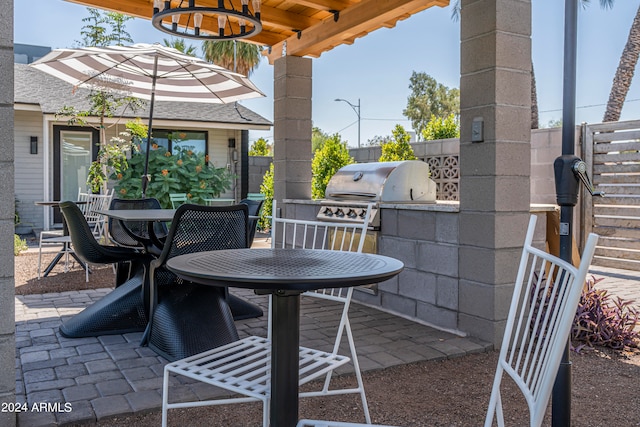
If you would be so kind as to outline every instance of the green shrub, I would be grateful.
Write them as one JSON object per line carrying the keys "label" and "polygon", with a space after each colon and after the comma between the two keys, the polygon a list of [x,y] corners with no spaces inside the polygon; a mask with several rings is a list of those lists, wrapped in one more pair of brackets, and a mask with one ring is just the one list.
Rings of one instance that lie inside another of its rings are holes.
{"label": "green shrub", "polygon": [[[207,156],[202,153],[193,152],[189,147],[176,146],[172,153],[164,147],[153,144],[149,154],[148,173],[150,177],[146,195],[158,199],[163,207],[171,207],[169,193],[185,193],[191,203],[203,204],[205,199],[217,197],[231,187],[233,177],[226,168],[216,168],[211,165]],[[141,198],[141,178],[144,169],[145,155],[138,147],[137,153],[133,154],[123,167],[116,169],[110,178],[116,182],[115,189],[117,196],[123,198]]]}
{"label": "green shrub", "polygon": [[312,199],[321,199],[325,197],[325,193],[326,187],[331,177],[335,174],[338,169],[349,164],[354,163],[354,159],[349,154],[346,142],[342,142],[338,134],[335,134],[325,141],[321,148],[316,151],[312,161]]}
{"label": "green shrub", "polygon": [[260,187],[260,191],[265,197],[262,207],[261,216],[258,222],[258,228],[261,230],[266,230],[270,229],[270,220],[268,217],[272,215],[273,200],[274,194],[274,166],[272,162],[268,171],[266,171],[263,177],[263,181]]}
{"label": "green shrub", "polygon": [[14,256],[18,256],[21,252],[27,251],[28,247],[27,243],[25,239],[20,238],[20,236],[16,234],[14,234]]}
{"label": "green shrub", "polygon": [[387,142],[383,143],[381,147],[382,153],[378,161],[381,162],[400,161],[407,160],[415,160],[417,159],[409,142],[411,137],[402,126],[398,124],[392,132],[393,136],[393,139]]}
{"label": "green shrub", "polygon": [[249,156],[267,156],[272,155],[272,148],[264,138],[260,138],[254,142],[251,146],[248,153]]}
{"label": "green shrub", "polygon": [[444,118],[442,117],[432,116],[422,133],[423,139],[428,141],[433,140],[452,138],[460,137],[460,132],[459,123],[454,114],[451,114]]}

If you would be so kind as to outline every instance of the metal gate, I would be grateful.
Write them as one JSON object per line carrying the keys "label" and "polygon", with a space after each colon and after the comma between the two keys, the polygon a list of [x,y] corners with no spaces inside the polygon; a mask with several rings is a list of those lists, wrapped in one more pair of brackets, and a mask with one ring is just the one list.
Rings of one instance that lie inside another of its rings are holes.
{"label": "metal gate", "polygon": [[582,191],[582,215],[583,223],[581,241],[586,241],[587,234],[592,231],[601,235],[593,261],[594,265],[640,271],[640,120],[622,122],[613,122],[591,125],[583,125],[582,131],[583,141],[583,158],[588,165],[592,165],[591,175],[596,191],[605,191],[605,197],[592,197]]}

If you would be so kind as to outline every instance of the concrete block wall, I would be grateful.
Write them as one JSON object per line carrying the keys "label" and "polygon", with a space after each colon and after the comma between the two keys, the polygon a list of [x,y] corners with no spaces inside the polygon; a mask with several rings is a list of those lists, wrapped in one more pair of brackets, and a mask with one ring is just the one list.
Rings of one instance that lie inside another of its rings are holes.
{"label": "concrete block wall", "polygon": [[[377,234],[377,253],[399,259],[405,264],[405,268],[398,276],[378,284],[376,293],[359,289],[354,292],[353,300],[448,331],[483,338],[483,331],[476,329],[466,321],[471,314],[481,315],[486,306],[508,310],[518,263],[512,263],[512,273],[498,295],[494,296],[486,289],[478,288],[476,283],[464,278],[470,276],[480,278],[494,273],[490,266],[480,264],[462,267],[466,270],[461,272],[459,258],[465,249],[460,243],[460,232],[466,225],[456,203],[440,203],[423,205],[384,204],[381,208],[381,226]],[[282,216],[298,219],[314,220],[320,208],[320,201],[286,199],[283,204],[287,207]],[[544,249],[546,236],[546,209],[531,210],[538,217],[534,239],[534,246]],[[526,227],[507,231],[519,242],[523,242],[526,232]],[[516,260],[520,255],[521,247],[517,249]]]}
{"label": "concrete block wall", "polygon": [[[13,250],[14,218],[14,131],[13,127],[14,117],[13,105],[14,101],[13,38],[13,0],[0,0],[0,60],[0,121],[2,128],[0,135],[0,198],[6,202],[0,204],[0,245],[3,249],[0,254],[0,404],[12,404],[16,403],[15,390],[16,383],[15,360],[15,294]],[[0,425],[4,427],[16,427],[16,412],[2,410],[0,414]]]}
{"label": "concrete block wall", "polygon": [[249,168],[248,177],[249,181],[248,186],[248,193],[259,193],[261,184],[262,184],[265,173],[269,170],[270,165],[272,162],[272,157],[268,156],[249,156]]}

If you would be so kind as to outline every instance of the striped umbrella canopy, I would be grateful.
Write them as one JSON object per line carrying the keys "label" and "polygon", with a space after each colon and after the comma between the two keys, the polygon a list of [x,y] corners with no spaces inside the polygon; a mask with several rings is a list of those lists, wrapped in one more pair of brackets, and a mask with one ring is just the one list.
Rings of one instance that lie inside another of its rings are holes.
{"label": "striped umbrella canopy", "polygon": [[[157,44],[135,44],[131,46],[89,47],[74,49],[57,49],[31,64],[33,67],[57,77],[77,87],[102,88],[122,91],[128,95],[151,101],[148,130],[150,142],[153,116],[153,105],[155,101],[214,103],[229,103],[245,99],[265,96],[247,77],[189,55],[184,54],[175,49]],[[150,144],[146,144],[146,155],[142,186],[143,198],[145,195],[148,181],[147,170]]]}

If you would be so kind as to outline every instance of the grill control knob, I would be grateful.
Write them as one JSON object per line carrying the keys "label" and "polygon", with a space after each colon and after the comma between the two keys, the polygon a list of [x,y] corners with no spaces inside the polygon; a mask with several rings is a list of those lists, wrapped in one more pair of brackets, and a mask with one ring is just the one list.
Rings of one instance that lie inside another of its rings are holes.
{"label": "grill control knob", "polygon": [[323,214],[325,214],[325,216],[333,216],[333,213],[331,208],[330,207],[326,207],[323,211]]}
{"label": "grill control knob", "polygon": [[364,209],[360,209],[358,215],[360,218],[364,218],[366,214],[366,210]]}
{"label": "grill control knob", "polygon": [[335,215],[338,217],[344,217],[344,211],[340,208],[338,208],[337,210],[336,208]]}
{"label": "grill control knob", "polygon": [[349,209],[348,213],[347,211],[347,216],[352,219],[357,217],[357,214],[355,210],[353,209]]}

